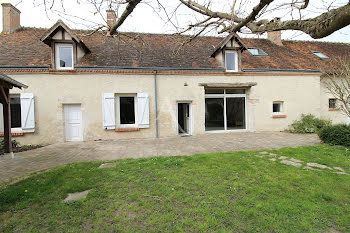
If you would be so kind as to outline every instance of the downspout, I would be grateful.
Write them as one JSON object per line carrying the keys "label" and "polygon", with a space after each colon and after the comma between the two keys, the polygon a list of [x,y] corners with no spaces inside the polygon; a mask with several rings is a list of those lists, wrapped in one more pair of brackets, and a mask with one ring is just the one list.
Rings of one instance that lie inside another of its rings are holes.
{"label": "downspout", "polygon": [[154,83],[155,99],[155,110],[156,126],[156,138],[159,138],[158,123],[158,103],[157,88],[157,72],[155,69],[154,74]]}

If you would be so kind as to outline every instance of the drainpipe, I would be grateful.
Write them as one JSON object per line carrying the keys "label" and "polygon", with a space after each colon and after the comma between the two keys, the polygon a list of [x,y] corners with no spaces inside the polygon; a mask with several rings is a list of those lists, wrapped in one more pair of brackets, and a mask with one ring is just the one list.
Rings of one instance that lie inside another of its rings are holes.
{"label": "drainpipe", "polygon": [[158,104],[157,89],[157,72],[155,69],[154,74],[154,83],[155,99],[155,109],[156,125],[156,138],[159,138],[158,125]]}

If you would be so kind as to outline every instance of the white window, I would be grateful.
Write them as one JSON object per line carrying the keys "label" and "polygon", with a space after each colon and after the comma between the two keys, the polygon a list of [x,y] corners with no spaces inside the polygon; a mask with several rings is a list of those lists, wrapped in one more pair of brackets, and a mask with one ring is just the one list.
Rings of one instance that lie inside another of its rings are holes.
{"label": "white window", "polygon": [[237,51],[225,51],[225,65],[226,71],[231,72],[237,72],[238,70],[238,55]]}
{"label": "white window", "polygon": [[55,50],[56,56],[56,68],[62,70],[70,70],[74,68],[74,62],[73,49],[73,45],[71,44],[56,44]]}
{"label": "white window", "polygon": [[[34,97],[32,93],[22,93],[18,94],[10,95],[10,101],[11,107],[10,106],[11,115],[11,128],[12,132],[24,132],[22,133],[31,132],[35,132],[35,127],[34,104]],[[1,130],[3,133],[3,107],[1,104],[0,115],[0,120]]]}
{"label": "white window", "polygon": [[103,117],[103,125],[104,129],[127,128],[131,127],[140,128],[149,128],[149,101],[147,93],[130,94],[126,94],[102,93]]}
{"label": "white window", "polygon": [[136,113],[137,111],[137,103],[136,94],[132,94],[128,95],[117,95],[116,98],[116,107],[117,123],[118,127],[136,127],[137,117]]}
{"label": "white window", "polygon": [[284,114],[283,103],[282,101],[274,101],[273,104],[273,115],[282,115]]}

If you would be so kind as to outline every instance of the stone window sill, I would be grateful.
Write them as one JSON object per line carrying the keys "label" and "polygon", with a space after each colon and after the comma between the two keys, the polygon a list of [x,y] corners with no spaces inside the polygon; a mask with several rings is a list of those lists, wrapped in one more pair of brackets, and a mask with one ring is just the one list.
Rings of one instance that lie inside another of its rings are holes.
{"label": "stone window sill", "polygon": [[337,108],[329,108],[328,111],[339,111],[341,109]]}
{"label": "stone window sill", "polygon": [[284,118],[288,117],[284,114],[281,114],[277,115],[272,115],[272,118]]}
{"label": "stone window sill", "polygon": [[140,131],[140,129],[138,128],[117,128],[116,127],[115,132],[129,132]]}
{"label": "stone window sill", "polygon": [[[11,136],[22,136],[25,134],[22,132],[11,132]],[[4,133],[1,132],[0,135],[0,137],[4,137]]]}

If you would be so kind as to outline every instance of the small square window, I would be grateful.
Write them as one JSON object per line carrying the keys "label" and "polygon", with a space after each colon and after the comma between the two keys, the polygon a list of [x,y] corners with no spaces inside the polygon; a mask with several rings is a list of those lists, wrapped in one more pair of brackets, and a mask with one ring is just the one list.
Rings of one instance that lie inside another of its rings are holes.
{"label": "small square window", "polygon": [[237,72],[238,70],[238,55],[237,51],[225,51],[225,63],[226,71],[233,72]]}
{"label": "small square window", "polygon": [[55,50],[56,56],[56,68],[59,69],[67,70],[75,68],[74,67],[73,50],[73,46],[70,44],[56,44],[56,52]]}
{"label": "small square window", "polygon": [[273,113],[274,115],[278,115],[283,114],[283,102],[273,102]]}
{"label": "small square window", "polygon": [[336,107],[336,99],[334,98],[330,98],[329,101],[329,108],[331,109],[335,109]]}
{"label": "small square window", "polygon": [[313,51],[312,53],[318,57],[322,59],[328,59],[329,57],[318,51]]}

